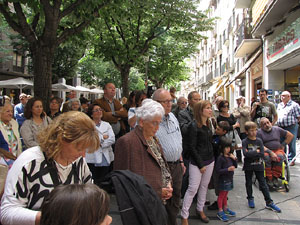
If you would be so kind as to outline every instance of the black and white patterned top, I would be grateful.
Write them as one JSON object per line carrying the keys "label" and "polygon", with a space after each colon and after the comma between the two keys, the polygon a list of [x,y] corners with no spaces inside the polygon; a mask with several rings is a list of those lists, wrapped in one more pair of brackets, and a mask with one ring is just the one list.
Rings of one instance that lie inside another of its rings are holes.
{"label": "black and white patterned top", "polygon": [[47,196],[56,185],[61,184],[70,184],[79,183],[79,184],[91,182],[91,174],[84,158],[80,157],[71,164],[65,167],[62,166],[57,163],[46,160],[44,155],[38,146],[36,146],[27,150],[20,155],[14,163],[8,174],[5,186],[5,189],[3,197],[1,201],[1,222],[4,224],[11,224],[34,225],[37,212],[40,208],[45,196]]}

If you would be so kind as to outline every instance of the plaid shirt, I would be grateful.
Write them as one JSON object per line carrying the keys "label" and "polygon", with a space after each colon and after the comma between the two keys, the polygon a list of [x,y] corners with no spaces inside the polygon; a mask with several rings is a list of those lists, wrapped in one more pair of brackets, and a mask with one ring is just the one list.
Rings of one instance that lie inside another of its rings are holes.
{"label": "plaid shirt", "polygon": [[286,104],[285,106],[283,102],[282,102],[278,104],[277,110],[278,116],[278,120],[277,122],[278,126],[283,127],[294,125],[297,123],[298,123],[298,119],[300,116],[300,106],[295,102],[291,100]]}

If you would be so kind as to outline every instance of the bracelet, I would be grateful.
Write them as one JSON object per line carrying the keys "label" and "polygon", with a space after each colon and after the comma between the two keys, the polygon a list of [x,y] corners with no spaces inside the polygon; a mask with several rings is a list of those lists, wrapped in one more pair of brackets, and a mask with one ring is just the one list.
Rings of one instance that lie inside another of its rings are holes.
{"label": "bracelet", "polygon": [[179,163],[184,163],[184,161],[180,160]]}

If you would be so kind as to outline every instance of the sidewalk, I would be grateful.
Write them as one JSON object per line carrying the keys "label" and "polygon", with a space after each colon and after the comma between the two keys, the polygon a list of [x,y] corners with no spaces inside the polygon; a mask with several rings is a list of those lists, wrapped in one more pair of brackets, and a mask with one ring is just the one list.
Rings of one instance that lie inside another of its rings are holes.
{"label": "sidewalk", "polygon": [[[236,169],[234,177],[234,189],[229,192],[229,197],[228,204],[230,208],[237,213],[237,217],[231,217],[229,221],[225,223],[219,220],[216,216],[217,210],[213,211],[207,210],[206,206],[204,211],[210,220],[209,224],[226,224],[247,225],[260,224],[258,225],[275,224],[300,224],[300,154],[296,161],[296,165],[290,168],[291,173],[290,190],[289,192],[281,191],[283,192],[271,192],[271,196],[274,202],[281,208],[282,212],[279,214],[265,208],[265,202],[262,193],[259,191],[257,186],[253,186],[253,189],[256,207],[252,209],[248,207],[248,203],[246,197],[245,182],[244,173],[241,168],[241,165]],[[111,203],[110,214],[113,218],[112,225],[122,225],[121,219],[119,214],[115,196],[111,194]],[[190,212],[189,225],[204,224],[198,218],[195,213],[195,204],[193,203]],[[206,198],[212,202],[216,200],[216,197],[213,190],[209,190]],[[300,142],[297,140],[297,152],[300,152]],[[178,217],[178,225],[181,224],[179,215]]]}

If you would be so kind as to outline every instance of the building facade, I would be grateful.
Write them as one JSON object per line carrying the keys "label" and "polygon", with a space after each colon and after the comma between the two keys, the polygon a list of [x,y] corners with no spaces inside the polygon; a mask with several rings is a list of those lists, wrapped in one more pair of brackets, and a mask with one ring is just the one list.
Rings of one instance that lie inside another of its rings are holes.
{"label": "building facade", "polygon": [[191,80],[183,83],[181,95],[187,95],[189,90],[195,90],[199,91],[203,99],[207,99],[213,101],[215,97],[221,95],[230,102],[231,107],[235,107],[235,98],[240,95],[246,96],[246,102],[249,106],[253,99],[257,98],[257,91],[262,88],[268,89],[268,96],[271,101],[278,102],[280,93],[284,90],[289,90],[292,94],[294,100],[299,101],[300,53],[300,43],[298,39],[300,35],[300,10],[299,1],[295,0],[237,0],[233,1],[229,0],[210,0],[208,1],[201,1],[202,6],[201,10],[210,9],[208,17],[216,17],[216,23],[214,29],[205,33],[206,39],[200,42],[199,47],[199,51],[194,58],[190,60],[191,70]]}

